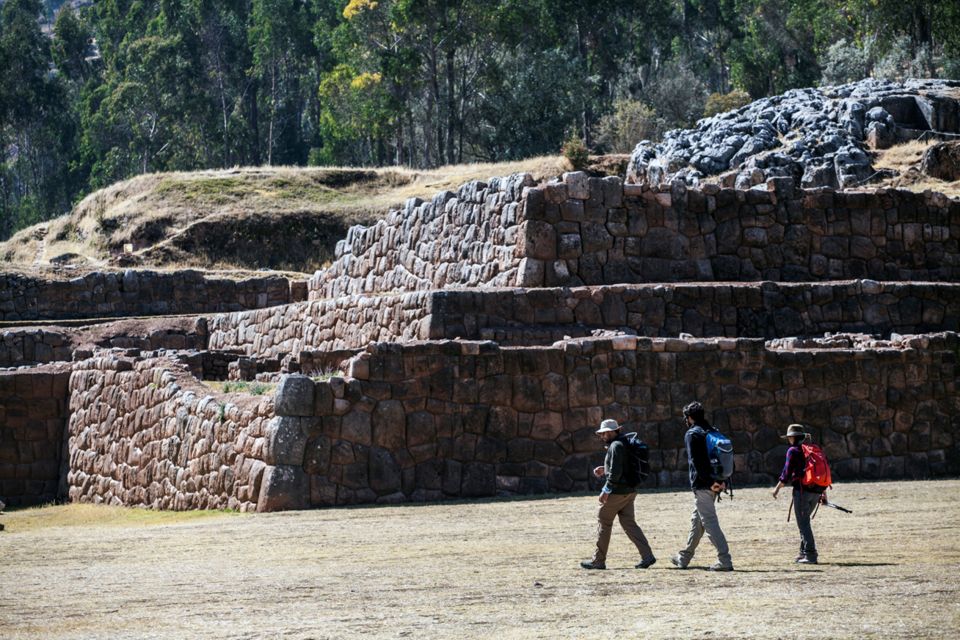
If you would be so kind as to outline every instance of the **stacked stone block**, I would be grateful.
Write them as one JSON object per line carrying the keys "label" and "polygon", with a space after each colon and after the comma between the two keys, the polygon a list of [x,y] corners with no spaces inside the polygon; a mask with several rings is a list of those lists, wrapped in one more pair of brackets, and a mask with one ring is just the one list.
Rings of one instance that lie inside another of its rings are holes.
{"label": "stacked stone block", "polygon": [[68,416],[68,394],[69,366],[48,366],[0,373],[0,500],[11,506],[37,505],[54,501],[62,494],[60,484],[65,426]]}
{"label": "stacked stone block", "polygon": [[515,282],[519,259],[516,253],[518,226],[520,222],[523,190],[534,184],[530,174],[517,174],[506,178],[494,178],[487,182],[474,181],[464,185],[455,193],[447,191],[439,193],[429,202],[411,198],[402,210],[391,211],[386,218],[369,227],[351,226],[346,239],[337,244],[334,263],[327,269],[316,274],[308,283],[310,299],[335,298],[352,294],[437,289],[453,286],[512,286]]}
{"label": "stacked stone block", "polygon": [[680,417],[682,406],[695,397],[706,404],[713,422],[734,439],[737,469],[734,482],[770,482],[782,464],[785,448],[779,436],[786,424],[801,421],[824,447],[838,478],[921,477],[960,472],[960,400],[957,390],[959,341],[957,333],[944,333],[909,341],[899,348],[782,350],[767,348],[763,340],[726,338],[693,340],[621,337],[564,341],[549,347],[501,348],[492,342],[432,342],[413,345],[377,344],[350,362],[347,378],[316,382],[301,376],[287,378],[276,396],[277,417],[271,424],[272,459],[279,475],[271,483],[264,509],[582,490],[590,487],[590,470],[603,456],[594,432],[601,419],[612,417],[639,433],[652,446],[652,486],[684,486],[688,482]]}
{"label": "stacked stone block", "polygon": [[282,354],[298,354],[302,351],[318,350],[331,351],[363,347],[372,342],[388,340],[413,340],[431,338],[431,309],[432,292],[417,291],[403,294],[380,296],[349,295],[338,298],[297,303],[277,308],[214,316],[209,321],[209,348],[216,350],[238,350],[248,355],[262,357],[272,357]]}
{"label": "stacked stone block", "polygon": [[143,506],[162,509],[230,508],[245,511],[255,509],[260,497],[261,482],[266,468],[264,457],[266,425],[273,413],[272,400],[211,395],[208,389],[196,383],[183,366],[166,358],[134,360],[103,352],[96,357],[75,364],[70,380],[69,471],[66,475],[70,501]]}
{"label": "stacked stone block", "polygon": [[[376,296],[355,296],[293,304],[274,310],[261,310],[214,317],[210,322],[210,348],[237,351],[260,358],[361,349],[372,342],[426,339],[490,339],[506,345],[548,344],[565,337],[586,336],[597,330],[621,330],[646,336],[675,337],[683,333],[694,336],[763,337],[822,335],[826,332],[914,333],[960,329],[960,283],[911,283],[856,280],[836,282],[800,283],[697,283],[613,285],[569,288],[559,287],[524,290],[498,288],[454,289]],[[303,371],[327,368],[304,366]]]}
{"label": "stacked stone block", "polygon": [[529,287],[590,285],[641,282],[727,281],[811,281],[849,279],[957,281],[960,277],[960,202],[935,193],[918,193],[886,189],[870,193],[838,192],[827,190],[797,191],[791,179],[770,179],[763,188],[744,190],[722,189],[713,184],[690,190],[681,181],[663,189],[637,185],[621,185],[617,178],[597,179],[578,173],[565,175],[565,181],[529,189],[524,198],[519,250],[525,261],[516,285]]}
{"label": "stacked stone block", "polygon": [[[195,270],[168,272],[128,270],[121,272],[93,272],[70,280],[48,279],[17,273],[0,274],[0,321],[53,320],[144,315],[192,314],[214,312],[226,312],[283,305],[301,298],[291,298],[291,283],[285,277],[271,276],[238,280],[212,277]],[[302,287],[296,290],[303,296]]]}

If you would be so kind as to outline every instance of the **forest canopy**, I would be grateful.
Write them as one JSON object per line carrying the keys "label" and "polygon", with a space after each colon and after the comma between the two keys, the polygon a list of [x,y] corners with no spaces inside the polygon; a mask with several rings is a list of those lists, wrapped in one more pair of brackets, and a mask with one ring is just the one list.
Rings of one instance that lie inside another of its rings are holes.
{"label": "forest canopy", "polygon": [[0,23],[0,240],[21,228],[63,214],[85,193],[140,173],[258,165],[397,165],[428,167],[480,160],[495,161],[558,153],[565,140],[577,139],[593,152],[627,152],[641,139],[654,139],[668,128],[689,126],[699,118],[795,87],[841,83],[867,77],[960,77],[960,3],[925,0],[591,0],[100,0],[76,9],[69,2],[56,10],[38,0],[3,0]]}

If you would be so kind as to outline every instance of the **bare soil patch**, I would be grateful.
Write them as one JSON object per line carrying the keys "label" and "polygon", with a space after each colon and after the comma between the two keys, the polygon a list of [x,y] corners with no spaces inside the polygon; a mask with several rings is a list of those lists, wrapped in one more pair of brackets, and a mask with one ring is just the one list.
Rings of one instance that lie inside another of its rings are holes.
{"label": "bare soil patch", "polygon": [[718,507],[737,570],[724,575],[702,570],[714,557],[706,539],[689,570],[672,569],[668,558],[684,542],[692,498],[688,492],[646,492],[637,499],[638,519],[660,560],[650,570],[635,570],[636,553],[620,529],[615,529],[607,571],[584,571],[577,564],[590,556],[594,538],[596,496],[321,510],[260,515],[156,513],[75,505],[9,513],[1,518],[8,528],[0,536],[0,626],[4,638],[484,638],[631,637],[658,638],[953,638],[960,630],[960,481],[845,484],[832,492],[832,500],[855,510],[853,516],[822,508],[814,523],[822,564],[805,568],[792,563],[799,537],[794,524],[785,522],[789,497],[774,502],[767,488],[744,489]]}

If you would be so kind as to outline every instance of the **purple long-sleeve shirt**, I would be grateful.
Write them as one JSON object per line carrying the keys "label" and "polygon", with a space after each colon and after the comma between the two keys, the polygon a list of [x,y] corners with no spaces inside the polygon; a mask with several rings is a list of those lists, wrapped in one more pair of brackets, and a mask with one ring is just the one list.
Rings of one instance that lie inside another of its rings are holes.
{"label": "purple long-sleeve shirt", "polygon": [[790,484],[799,487],[804,475],[805,463],[805,458],[800,446],[795,445],[788,448],[784,467],[778,480],[785,485]]}

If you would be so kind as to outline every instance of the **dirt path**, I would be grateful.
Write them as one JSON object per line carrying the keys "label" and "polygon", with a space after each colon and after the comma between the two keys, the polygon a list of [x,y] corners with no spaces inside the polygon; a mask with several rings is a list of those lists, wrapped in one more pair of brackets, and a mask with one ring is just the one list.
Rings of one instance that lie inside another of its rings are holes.
{"label": "dirt path", "polygon": [[687,572],[671,568],[668,559],[685,538],[691,499],[687,492],[645,493],[638,498],[638,517],[660,561],[648,571],[632,569],[637,560],[621,530],[615,529],[607,572],[580,570],[577,562],[588,557],[593,545],[595,496],[535,500],[327,510],[263,515],[144,518],[105,509],[100,522],[81,526],[37,525],[34,511],[4,515],[7,530],[0,537],[0,635],[5,638],[463,638],[614,638],[954,638],[960,629],[960,481],[842,485],[831,499],[855,510],[853,516],[823,509],[814,522],[822,564],[808,567],[795,566],[796,526],[785,521],[789,497],[774,503],[767,489],[746,489],[719,506],[721,522],[729,539],[737,572],[717,575],[700,569],[712,559],[707,541]]}

